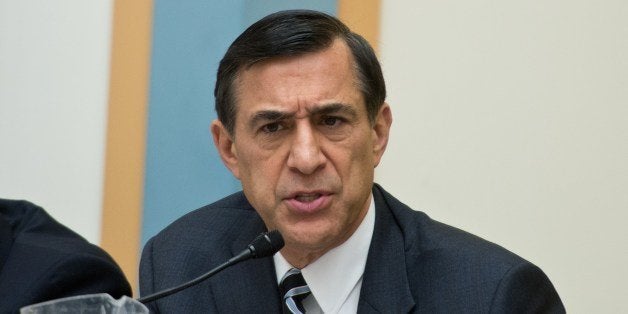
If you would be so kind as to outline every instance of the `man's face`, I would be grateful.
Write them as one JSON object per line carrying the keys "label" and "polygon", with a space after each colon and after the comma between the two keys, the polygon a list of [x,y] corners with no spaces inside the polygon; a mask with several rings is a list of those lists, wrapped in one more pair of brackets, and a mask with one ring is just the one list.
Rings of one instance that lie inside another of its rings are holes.
{"label": "man's face", "polygon": [[215,142],[226,165],[241,182],[245,195],[262,218],[269,230],[278,229],[285,239],[284,256],[298,255],[308,263],[344,241],[355,231],[368,209],[374,172],[386,146],[391,119],[390,110],[386,103],[382,106],[374,125],[369,122],[363,97],[358,88],[350,52],[344,41],[336,40],[331,47],[319,52],[293,57],[277,58],[255,64],[249,68],[243,69],[235,83],[236,88],[237,110],[234,136],[229,135],[219,121],[214,121],[212,128]]}

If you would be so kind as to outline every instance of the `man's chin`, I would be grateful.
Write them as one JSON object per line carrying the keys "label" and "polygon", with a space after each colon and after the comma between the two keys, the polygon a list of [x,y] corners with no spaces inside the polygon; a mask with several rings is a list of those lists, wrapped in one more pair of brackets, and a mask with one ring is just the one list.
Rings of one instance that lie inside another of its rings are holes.
{"label": "man's chin", "polygon": [[301,232],[294,234],[288,233],[283,235],[286,244],[286,248],[293,252],[298,252],[302,254],[308,254],[324,253],[333,247],[333,237],[330,237],[330,233],[321,233],[320,230],[315,232]]}

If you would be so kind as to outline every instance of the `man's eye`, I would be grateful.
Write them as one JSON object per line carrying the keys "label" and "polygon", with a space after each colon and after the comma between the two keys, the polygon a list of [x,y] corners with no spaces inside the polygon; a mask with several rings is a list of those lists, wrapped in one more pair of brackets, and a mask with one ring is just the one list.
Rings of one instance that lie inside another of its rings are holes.
{"label": "man's eye", "polygon": [[282,129],[282,127],[279,123],[275,122],[276,123],[271,123],[267,124],[262,127],[262,131],[266,133],[273,133],[278,131]]}
{"label": "man's eye", "polygon": [[336,117],[326,117],[322,120],[322,124],[326,126],[335,126],[342,122],[342,121],[340,118]]}

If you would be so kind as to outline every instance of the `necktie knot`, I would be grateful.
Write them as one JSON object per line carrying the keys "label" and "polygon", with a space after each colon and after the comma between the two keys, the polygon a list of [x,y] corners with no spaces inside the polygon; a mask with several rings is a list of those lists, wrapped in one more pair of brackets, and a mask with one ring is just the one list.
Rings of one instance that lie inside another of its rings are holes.
{"label": "necktie knot", "polygon": [[293,314],[306,313],[301,302],[304,299],[310,294],[310,290],[305,281],[299,269],[291,268],[283,277],[279,285],[280,294],[282,295],[283,313]]}

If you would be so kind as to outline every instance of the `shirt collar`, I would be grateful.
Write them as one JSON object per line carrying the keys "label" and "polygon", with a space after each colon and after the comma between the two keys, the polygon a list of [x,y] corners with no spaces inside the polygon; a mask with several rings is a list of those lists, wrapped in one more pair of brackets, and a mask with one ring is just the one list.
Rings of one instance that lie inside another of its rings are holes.
{"label": "shirt collar", "polygon": [[[375,222],[375,209],[372,195],[367,213],[359,226],[350,238],[340,245],[332,249],[312,263],[301,270],[304,278],[308,285],[314,297],[324,313],[333,313],[338,311],[349,295],[352,290],[361,279],[364,271]],[[282,277],[292,267],[280,253],[273,256],[278,284]]]}

